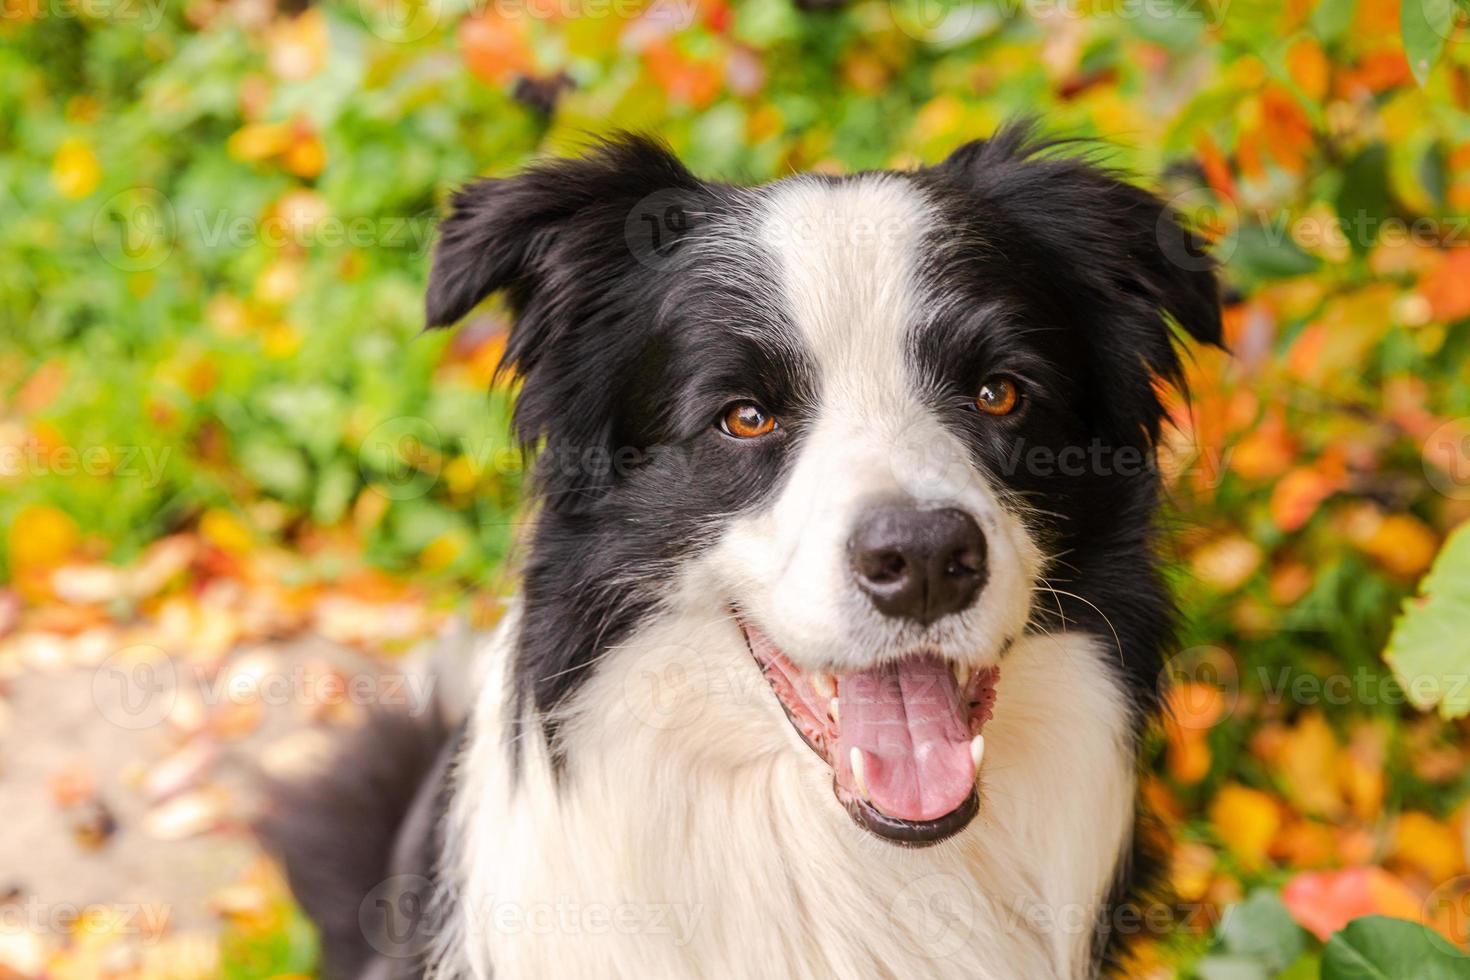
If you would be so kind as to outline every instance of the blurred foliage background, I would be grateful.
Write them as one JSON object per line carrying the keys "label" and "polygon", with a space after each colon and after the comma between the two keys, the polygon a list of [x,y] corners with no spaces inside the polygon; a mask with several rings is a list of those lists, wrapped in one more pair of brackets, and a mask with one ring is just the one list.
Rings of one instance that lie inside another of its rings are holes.
{"label": "blurred foliage background", "polygon": [[[523,462],[506,438],[510,390],[489,387],[507,324],[491,305],[453,333],[421,334],[421,300],[435,219],[450,188],[620,128],[657,132],[700,174],[738,180],[929,163],[1015,114],[1040,114],[1049,132],[1106,139],[1106,157],[1171,198],[1215,240],[1228,284],[1230,357],[1198,351],[1168,447],[1173,557],[1189,627],[1173,664],[1175,716],[1151,746],[1145,791],[1173,838],[1172,884],[1205,912],[1146,952],[1137,972],[1215,977],[1314,976],[1329,934],[1369,912],[1422,921],[1462,945],[1468,916],[1466,712],[1470,669],[1470,548],[1447,549],[1433,588],[1389,644],[1396,616],[1470,505],[1470,32],[1460,0],[650,0],[504,0],[296,4],[266,0],[0,0],[0,525],[0,637],[160,615],[220,578],[285,588],[286,620],[375,645],[424,634],[433,622],[343,624],[392,600],[447,610],[497,579],[513,538]],[[221,650],[255,629],[248,615],[228,629],[199,625]],[[325,620],[300,611],[325,596],[356,602]],[[1234,929],[1219,911],[1246,897]]]}

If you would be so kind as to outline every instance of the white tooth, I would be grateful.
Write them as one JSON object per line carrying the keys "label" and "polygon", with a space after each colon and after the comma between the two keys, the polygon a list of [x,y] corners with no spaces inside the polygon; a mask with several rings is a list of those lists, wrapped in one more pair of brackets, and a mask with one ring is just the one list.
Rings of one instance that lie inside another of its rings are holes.
{"label": "white tooth", "polygon": [[828,713],[830,718],[834,724],[840,724],[840,710],[838,698],[834,697],[829,700],[829,708]]}
{"label": "white tooth", "polygon": [[955,663],[953,666],[954,673],[959,687],[963,692],[973,674],[973,668],[967,664]]}
{"label": "white tooth", "polygon": [[985,747],[983,735],[976,735],[972,740],[970,744],[970,752],[974,768],[978,773],[984,754]]}
{"label": "white tooth", "polygon": [[850,750],[850,763],[855,782],[860,795],[865,800],[869,800],[869,794],[865,779],[862,749],[855,746]]}
{"label": "white tooth", "polygon": [[818,672],[812,675],[811,680],[812,687],[819,697],[830,699],[836,695],[836,686],[834,678],[830,674]]}

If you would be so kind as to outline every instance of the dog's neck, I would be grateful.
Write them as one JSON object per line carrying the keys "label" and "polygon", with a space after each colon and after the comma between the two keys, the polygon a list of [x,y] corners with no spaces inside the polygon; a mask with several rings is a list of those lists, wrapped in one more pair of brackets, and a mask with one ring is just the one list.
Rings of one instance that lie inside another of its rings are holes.
{"label": "dog's neck", "polygon": [[509,668],[520,620],[512,613],[482,654],[484,677],[449,826],[451,880],[440,973],[498,977],[597,976],[694,977],[716,962],[730,977],[1083,977],[1092,973],[1095,931],[1133,830],[1134,750],[1127,708],[1104,658],[1116,652],[1087,635],[1033,636],[1018,642],[1005,658],[980,781],[981,811],[973,824],[952,841],[911,851],[876,839],[853,824],[832,794],[830,771],[796,736],[728,618],[718,611],[665,615],[599,659],[557,726],[562,765],[555,773],[538,724],[523,725],[514,770],[508,744]]}

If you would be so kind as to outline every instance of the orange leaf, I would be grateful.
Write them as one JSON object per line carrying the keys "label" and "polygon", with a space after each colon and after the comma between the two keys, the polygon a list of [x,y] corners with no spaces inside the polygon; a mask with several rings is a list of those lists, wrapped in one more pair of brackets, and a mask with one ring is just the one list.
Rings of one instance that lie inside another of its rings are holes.
{"label": "orange leaf", "polygon": [[1290,93],[1278,85],[1273,85],[1264,90],[1260,97],[1262,116],[1262,132],[1268,149],[1283,169],[1293,173],[1303,173],[1306,168],[1306,155],[1313,145],[1314,140],[1310,122],[1303,108]]}
{"label": "orange leaf", "polygon": [[1470,316],[1470,249],[1451,249],[1447,258],[1438,268],[1421,282],[1419,290],[1429,302],[1434,319],[1445,322],[1451,322]]}
{"label": "orange leaf", "polygon": [[1299,868],[1315,868],[1325,866],[1333,862],[1336,852],[1336,839],[1330,827],[1318,822],[1302,819],[1294,819],[1280,834],[1272,847],[1272,854],[1288,865]]}
{"label": "orange leaf", "polygon": [[1293,43],[1287,53],[1287,67],[1292,80],[1312,99],[1321,100],[1327,92],[1330,70],[1330,64],[1320,44],[1313,37],[1303,36]]}
{"label": "orange leaf", "polygon": [[1229,455],[1229,466],[1246,480],[1261,481],[1276,479],[1289,468],[1297,456],[1297,447],[1280,412],[1272,411],[1237,443]]}
{"label": "orange leaf", "polygon": [[1302,873],[1290,880],[1283,890],[1282,899],[1291,915],[1298,923],[1324,941],[1352,920],[1367,915],[1380,915],[1418,921],[1421,913],[1421,901],[1404,883],[1380,867],[1359,867],[1336,871]]}
{"label": "orange leaf", "polygon": [[1212,755],[1202,731],[1182,728],[1175,723],[1167,726],[1168,739],[1166,760],[1170,776],[1183,785],[1195,785],[1209,773]]}
{"label": "orange leaf", "polygon": [[1232,201],[1236,199],[1237,192],[1228,161],[1218,145],[1208,134],[1202,132],[1196,140],[1196,148],[1205,178],[1212,190],[1223,200]]}
{"label": "orange leaf", "polygon": [[504,85],[517,76],[531,74],[535,68],[525,25],[521,22],[500,16],[490,8],[468,18],[459,23],[458,38],[466,64],[475,76],[492,85]]}
{"label": "orange leaf", "polygon": [[1273,521],[1281,531],[1290,532],[1300,529],[1315,513],[1323,501],[1337,489],[1337,482],[1317,469],[1310,467],[1300,467],[1287,474],[1273,489],[1269,504],[1269,512]]}

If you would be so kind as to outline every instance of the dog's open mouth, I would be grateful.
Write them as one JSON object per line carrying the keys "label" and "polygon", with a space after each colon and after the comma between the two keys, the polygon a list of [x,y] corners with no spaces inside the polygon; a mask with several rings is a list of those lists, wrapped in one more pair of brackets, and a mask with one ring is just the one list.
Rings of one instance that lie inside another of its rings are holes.
{"label": "dog's open mouth", "polygon": [[991,714],[998,671],[993,668],[973,672],[930,653],[919,652],[892,663],[844,673],[807,671],[795,665],[757,628],[737,617],[751,652],[797,732],[832,769],[834,793],[856,823],[880,837],[906,846],[928,846],[948,838],[966,827],[980,808],[975,783],[985,747],[981,730]]}

